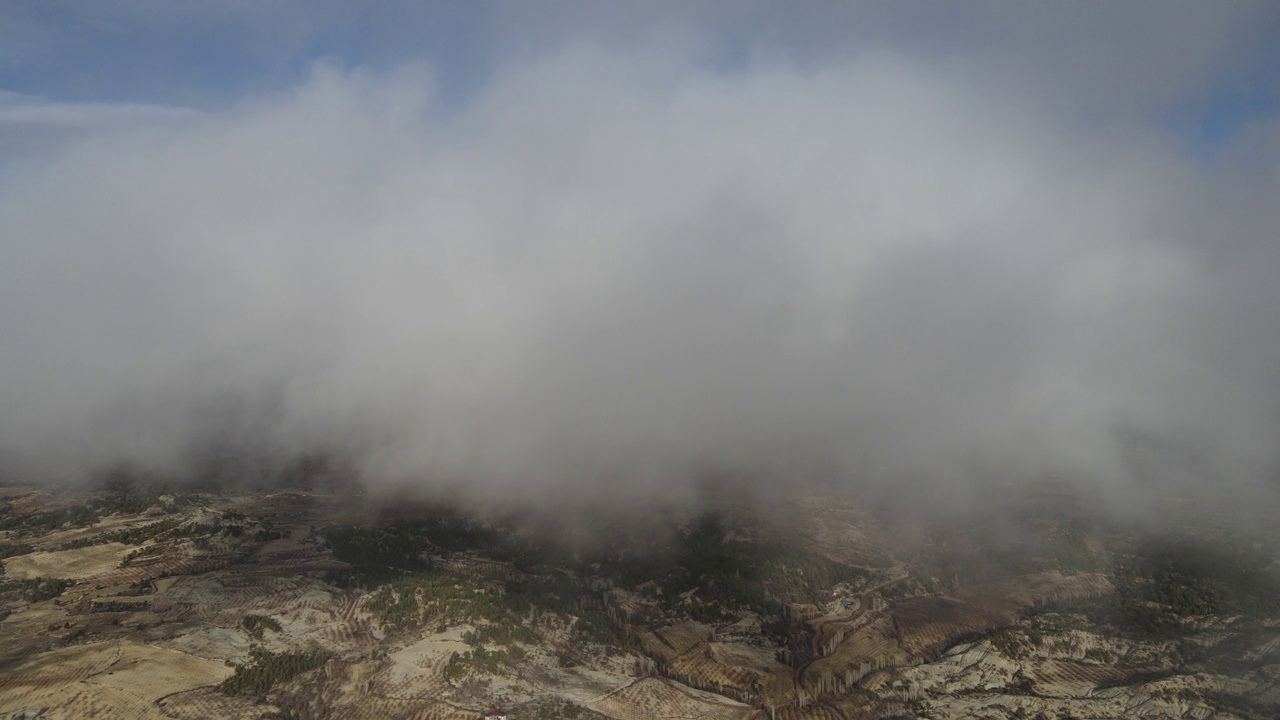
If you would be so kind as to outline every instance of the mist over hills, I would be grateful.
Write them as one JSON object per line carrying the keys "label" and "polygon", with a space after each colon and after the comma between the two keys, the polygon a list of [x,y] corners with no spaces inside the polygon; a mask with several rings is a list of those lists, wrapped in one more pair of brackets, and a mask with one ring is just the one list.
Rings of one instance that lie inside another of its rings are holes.
{"label": "mist over hills", "polygon": [[1046,477],[1117,505],[1141,505],[1154,489],[1205,490],[1214,498],[1271,498],[1277,474],[1279,307],[1274,126],[1262,124],[1208,166],[1151,120],[1092,127],[1003,74],[1012,64],[929,64],[906,48],[800,60],[763,53],[729,72],[708,63],[705,44],[658,34],[616,46],[582,39],[498,68],[463,103],[442,101],[430,66],[408,63],[377,70],[320,62],[298,83],[201,113],[154,113],[93,129],[6,173],[0,188],[0,337],[0,455],[11,478],[80,477],[120,461],[179,477],[208,473],[211,463],[269,476],[307,452],[338,457],[371,488],[470,487],[475,494],[544,502],[589,495],[695,497],[698,477],[711,473],[887,492],[898,486],[946,505]]}
{"label": "mist over hills", "polygon": [[804,720],[1280,717],[1280,240],[1280,5],[1261,3],[808,2],[540,3],[281,0],[269,3],[0,1],[0,717],[517,720]]}

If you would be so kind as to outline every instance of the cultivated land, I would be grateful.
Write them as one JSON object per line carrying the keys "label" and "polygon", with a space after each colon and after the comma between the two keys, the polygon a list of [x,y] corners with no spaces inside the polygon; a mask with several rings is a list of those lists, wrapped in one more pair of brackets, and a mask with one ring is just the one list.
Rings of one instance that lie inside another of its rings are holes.
{"label": "cultivated land", "polygon": [[573,539],[557,523],[517,518],[470,518],[438,506],[363,503],[348,492],[293,489],[245,494],[175,492],[118,482],[94,492],[50,492],[31,487],[0,487],[0,718],[478,718],[484,709],[502,707],[513,718],[720,718],[734,720],[773,718],[1272,718],[1280,716],[1280,591],[1269,537],[1226,530],[1155,534],[1089,522],[1064,512],[1025,511],[1014,526],[892,522],[833,497],[800,498],[767,517],[740,503],[714,503],[696,513],[603,518]]}

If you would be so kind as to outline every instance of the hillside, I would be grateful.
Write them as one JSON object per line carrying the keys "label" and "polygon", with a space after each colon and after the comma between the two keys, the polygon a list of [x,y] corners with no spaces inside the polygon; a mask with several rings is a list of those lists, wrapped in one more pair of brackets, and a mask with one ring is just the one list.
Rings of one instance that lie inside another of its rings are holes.
{"label": "hillside", "polygon": [[513,517],[468,518],[445,506],[362,503],[345,493],[292,490],[234,495],[121,488],[80,493],[1,487],[0,717],[477,718],[485,709],[502,708],[513,718],[843,718],[1274,717],[1280,708],[1280,622],[1275,565],[1262,539],[1207,534],[1159,535],[1048,515],[1026,516],[1016,528],[950,528],[943,534],[878,521],[862,508],[831,498],[798,498],[787,511],[767,515],[731,502],[693,512],[595,519],[582,537],[570,538],[553,523]]}

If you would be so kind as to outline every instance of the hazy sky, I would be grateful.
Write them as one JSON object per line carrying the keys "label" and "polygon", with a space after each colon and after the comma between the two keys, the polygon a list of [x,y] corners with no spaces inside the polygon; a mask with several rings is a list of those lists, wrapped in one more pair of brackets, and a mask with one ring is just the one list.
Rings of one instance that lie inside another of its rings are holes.
{"label": "hazy sky", "polygon": [[404,483],[463,481],[499,494],[623,485],[677,491],[687,474],[709,469],[956,489],[984,479],[1068,477],[1122,494],[1166,480],[1226,489],[1275,485],[1280,469],[1280,7],[1265,3],[558,3],[390,3],[362,8],[335,2],[19,2],[0,4],[0,456],[11,473],[60,478],[121,458],[175,467],[211,445],[273,455],[326,446],[352,452],[369,478]]}

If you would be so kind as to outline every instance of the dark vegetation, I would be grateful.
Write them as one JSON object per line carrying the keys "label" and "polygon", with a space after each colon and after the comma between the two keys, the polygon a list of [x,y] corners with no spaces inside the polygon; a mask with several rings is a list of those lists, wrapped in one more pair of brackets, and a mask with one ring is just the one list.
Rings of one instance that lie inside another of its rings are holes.
{"label": "dark vegetation", "polygon": [[254,533],[254,538],[256,541],[263,542],[282,539],[286,534],[282,531],[274,529],[268,526],[258,530]]}
{"label": "dark vegetation", "polygon": [[[433,578],[428,556],[446,557],[464,552],[510,563],[517,569],[537,572],[528,582],[507,582],[505,605],[536,605],[550,610],[573,611],[575,600],[585,592],[577,578],[600,578],[616,586],[641,589],[672,612],[682,612],[704,621],[728,620],[744,609],[775,616],[783,602],[815,602],[835,584],[864,582],[866,573],[777,541],[726,540],[732,530],[720,514],[706,512],[682,528],[671,524],[636,537],[620,538],[585,552],[574,552],[553,542],[456,518],[437,518],[383,527],[329,527],[318,532],[337,559],[352,565],[352,569],[328,573],[327,581],[343,587],[381,588],[374,602],[385,614],[385,622],[392,627],[402,627],[416,612],[425,587],[443,584]],[[694,591],[687,601],[678,604],[678,595]]]}
{"label": "dark vegetation", "polygon": [[185,537],[204,536],[210,534],[213,530],[212,526],[193,524],[181,526],[175,520],[162,520],[155,523],[104,534],[101,538],[103,542],[118,542],[124,544],[139,545],[150,540],[165,539],[177,539]]}
{"label": "dark vegetation", "polygon": [[366,602],[365,608],[377,614],[384,630],[397,631],[425,627],[441,628],[460,623],[470,623],[478,626],[468,641],[474,644],[493,642],[507,644],[537,642],[540,637],[536,629],[540,624],[551,623],[576,608],[571,600],[566,601],[549,592],[550,585],[537,584],[494,595],[473,579],[431,570],[407,574],[379,587]]}
{"label": "dark vegetation", "polygon": [[498,644],[507,645],[517,642],[532,644],[539,642],[542,637],[532,628],[522,625],[491,624],[482,626],[473,631],[469,631],[463,635],[463,640],[468,644],[474,646]]}
{"label": "dark vegetation", "polygon": [[567,700],[554,699],[546,701],[537,702],[521,708],[521,717],[527,717],[533,720],[575,720],[588,717],[598,717],[593,713],[591,713],[584,708]]}
{"label": "dark vegetation", "polygon": [[23,581],[23,586],[26,590],[26,600],[31,603],[36,603],[56,598],[62,594],[65,590],[75,584],[73,580],[56,579],[36,579]]}
{"label": "dark vegetation", "polygon": [[407,574],[421,572],[428,567],[427,556],[446,557],[466,552],[499,561],[510,562],[519,569],[533,569],[541,558],[540,549],[526,539],[520,539],[508,528],[492,528],[470,519],[451,517],[435,517],[379,527],[328,527],[318,532],[337,559],[354,566],[348,571],[329,573],[327,580],[342,587],[372,588]]}
{"label": "dark vegetation", "polygon": [[928,536],[915,561],[922,570],[921,576],[939,578],[942,588],[927,587],[928,591],[938,590],[955,591],[968,584],[984,582],[1014,575],[1047,571],[1076,572],[1091,572],[1105,569],[1105,559],[1090,550],[1085,539],[1091,524],[1085,521],[1041,516],[1022,518],[1014,524],[984,524],[962,525],[941,520]]}
{"label": "dark vegetation", "polygon": [[95,505],[83,505],[66,507],[24,515],[13,515],[9,505],[0,514],[0,531],[9,531],[19,537],[36,536],[66,528],[81,528],[94,524],[103,515]]}
{"label": "dark vegetation", "polygon": [[161,520],[150,524],[120,530],[104,534],[94,539],[100,542],[119,542],[123,544],[138,545],[150,540],[173,533],[178,527],[178,522],[174,520]]}
{"label": "dark vegetation", "polygon": [[[452,658],[447,672],[454,681],[521,661],[528,647],[540,645],[547,627],[567,628],[575,642],[559,653],[562,666],[578,663],[573,646],[594,643],[610,648],[633,647],[636,641],[626,624],[660,622],[688,617],[707,622],[735,621],[747,609],[761,614],[766,635],[779,644],[787,642],[793,624],[781,614],[782,603],[822,601],[840,583],[859,585],[867,580],[866,572],[840,564],[780,540],[754,542],[720,513],[704,513],[683,526],[670,522],[619,535],[586,550],[544,536],[455,518],[435,518],[379,527],[327,527],[316,532],[337,558],[353,567],[327,575],[328,582],[372,591],[363,607],[376,614],[384,631],[399,632],[425,627],[440,630],[464,622],[476,627],[463,637],[473,648]],[[524,573],[513,573],[519,580],[484,581],[485,566],[477,564],[476,577],[432,565],[436,556],[464,564],[477,557],[506,561]],[[627,587],[649,598],[658,613],[651,617],[627,617],[603,590],[615,586]]]}
{"label": "dark vegetation", "polygon": [[0,559],[2,559],[24,555],[32,553],[34,549],[30,544],[5,544],[0,546]]}
{"label": "dark vegetation", "polygon": [[258,648],[250,650],[250,659],[248,663],[235,666],[233,675],[222,682],[220,687],[224,692],[234,695],[262,695],[278,683],[285,682],[296,676],[322,666],[328,660],[328,655],[321,651],[315,650],[297,653],[274,653]]}
{"label": "dark vegetation", "polygon": [[424,570],[428,565],[421,555],[427,547],[427,541],[421,534],[401,526],[386,527],[332,527],[322,530],[319,534],[336,558],[353,566],[351,570],[329,572],[325,580],[341,587],[358,587],[369,589],[411,573]]}
{"label": "dark vegetation", "polygon": [[139,545],[151,540],[171,540],[195,537],[206,537],[224,529],[220,524],[199,524],[195,523],[183,524],[176,520],[166,519],[143,525],[114,531],[80,539],[63,544],[58,549],[62,550],[73,549],[115,542],[130,545]]}
{"label": "dark vegetation", "polygon": [[153,545],[130,551],[120,562],[120,566],[123,567],[128,565],[137,559],[158,556],[164,554],[168,548],[163,545]]}
{"label": "dark vegetation", "polygon": [[456,682],[474,671],[483,671],[491,673],[495,673],[515,660],[506,649],[488,650],[483,647],[477,647],[472,650],[462,653],[452,653],[443,673],[446,679]]}
{"label": "dark vegetation", "polygon": [[[174,481],[149,477],[124,467],[116,467],[102,472],[91,483],[92,495],[87,501],[21,516],[13,514],[10,503],[0,509],[0,530],[9,531],[20,537],[41,535],[59,530],[89,527],[98,522],[101,518],[116,514],[139,514],[159,505],[170,512],[193,502],[193,496]],[[167,494],[173,497],[172,503],[162,504],[159,499]]]}
{"label": "dark vegetation", "polygon": [[188,538],[202,538],[218,535],[239,538],[256,526],[259,528],[250,537],[259,542],[283,537],[283,533],[274,529],[270,522],[259,522],[246,518],[243,514],[232,511],[210,523],[184,523],[178,519],[168,518],[146,524],[85,537],[59,545],[58,550],[74,549],[115,542],[130,545],[139,545],[149,541],[178,540]]}
{"label": "dark vegetation", "polygon": [[1227,541],[1205,540],[1188,537],[1151,536],[1138,540],[1125,552],[1117,553],[1112,575],[1118,591],[1114,596],[1078,604],[1075,609],[1086,614],[1091,622],[1111,627],[1122,633],[1143,637],[1174,637],[1195,631],[1194,619],[1212,616],[1240,616],[1251,622],[1280,611],[1280,578],[1271,553],[1242,539]]}
{"label": "dark vegetation", "polygon": [[1124,626],[1138,633],[1153,634],[1176,632],[1188,618],[1224,614],[1254,617],[1280,610],[1280,578],[1273,567],[1271,554],[1243,543],[1226,544],[1221,542],[1158,538],[1144,541],[1117,567],[1118,609]]}
{"label": "dark vegetation", "polygon": [[[637,588],[651,582],[649,596],[665,604],[670,611],[681,609],[697,620],[711,622],[732,619],[744,608],[769,616],[778,614],[782,602],[816,602],[836,584],[865,582],[865,572],[799,549],[778,538],[763,543],[739,538],[728,520],[720,513],[706,512],[683,526],[652,534],[647,545],[638,549],[621,543],[587,558],[589,564],[620,587]],[[676,606],[676,598],[694,590],[686,605]],[[580,566],[579,572],[587,572],[589,568]]]}
{"label": "dark vegetation", "polygon": [[1000,652],[1007,657],[1017,660],[1025,658],[1031,650],[1040,647],[1043,642],[1043,638],[1040,632],[1034,628],[1015,628],[1011,627],[999,629],[987,636],[988,641]]}
{"label": "dark vegetation", "polygon": [[245,630],[249,635],[256,639],[261,640],[264,634],[264,630],[270,630],[274,632],[281,632],[282,628],[279,622],[269,617],[253,614],[248,614],[241,620],[241,628]]}

